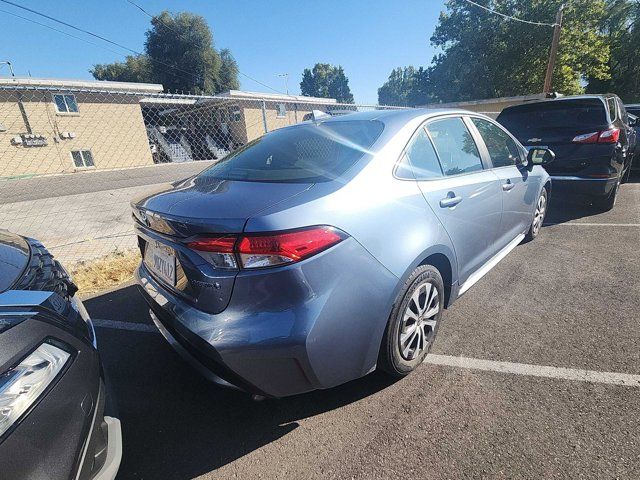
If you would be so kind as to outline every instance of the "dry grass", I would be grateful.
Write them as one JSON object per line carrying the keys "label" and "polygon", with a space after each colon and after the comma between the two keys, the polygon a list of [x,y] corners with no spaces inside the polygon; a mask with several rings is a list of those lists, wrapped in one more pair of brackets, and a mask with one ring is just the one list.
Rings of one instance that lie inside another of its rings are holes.
{"label": "dry grass", "polygon": [[70,272],[74,281],[79,288],[79,294],[84,296],[114,287],[131,279],[135,270],[140,262],[140,255],[138,251],[117,251],[110,255],[93,261],[82,262],[72,267]]}

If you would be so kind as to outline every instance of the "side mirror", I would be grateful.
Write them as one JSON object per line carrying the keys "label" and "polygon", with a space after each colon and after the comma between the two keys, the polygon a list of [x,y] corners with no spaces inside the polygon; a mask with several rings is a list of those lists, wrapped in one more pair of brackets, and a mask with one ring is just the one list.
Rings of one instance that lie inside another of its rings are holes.
{"label": "side mirror", "polygon": [[529,149],[527,156],[528,167],[532,168],[536,165],[546,165],[550,163],[555,159],[555,155],[553,151],[549,149],[543,148],[534,148]]}

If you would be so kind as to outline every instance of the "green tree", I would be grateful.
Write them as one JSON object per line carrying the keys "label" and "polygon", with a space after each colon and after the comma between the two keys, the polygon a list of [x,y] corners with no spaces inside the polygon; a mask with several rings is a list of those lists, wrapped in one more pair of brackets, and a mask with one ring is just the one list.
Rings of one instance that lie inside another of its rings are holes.
{"label": "green tree", "polygon": [[239,71],[237,63],[229,49],[222,49],[220,52],[221,62],[220,73],[219,75],[220,91],[232,90],[236,90],[240,88],[238,77]]}
{"label": "green tree", "polygon": [[[543,85],[553,29],[547,26],[532,25],[506,19],[465,2],[449,0],[431,39],[431,43],[442,50],[434,59],[429,71],[429,86],[434,96],[445,102],[539,93]],[[557,59],[552,82],[554,90],[567,94],[582,93],[584,78],[607,80],[609,76],[609,46],[600,26],[606,12],[606,0],[574,0],[566,3]],[[523,19],[552,23],[562,0],[478,0],[484,5],[502,13]]]}
{"label": "green tree", "polygon": [[195,14],[183,12],[172,15],[166,10],[151,19],[151,27],[146,33],[145,51],[143,55],[129,57],[123,62],[95,65],[90,71],[95,78],[102,80],[135,81],[143,81],[163,84],[165,91],[181,91],[202,94],[214,94],[225,90],[238,88],[238,67],[230,52],[226,49],[223,55],[214,48],[213,36],[204,18]]}
{"label": "green tree", "polygon": [[424,105],[433,101],[430,91],[428,70],[421,67],[416,69],[412,66],[402,68],[400,67],[392,70],[387,81],[378,90],[378,104],[383,105],[414,106]]}
{"label": "green tree", "polygon": [[127,56],[124,62],[116,62],[109,64],[103,64],[95,65],[91,71],[94,77],[99,80],[107,80],[129,82],[136,82],[149,83],[153,81],[151,69],[151,63],[146,55],[137,55],[133,56]]}
{"label": "green tree", "polygon": [[594,93],[603,93],[608,92],[615,93],[627,103],[640,103],[640,57],[638,53],[640,46],[640,5],[637,1],[621,0],[609,0],[607,7],[607,14],[603,21],[602,30],[607,37],[611,52],[608,64],[611,76],[605,79],[590,78],[587,87],[587,92]]}
{"label": "green tree", "polygon": [[329,98],[334,98],[341,103],[353,103],[354,99],[349,87],[348,80],[343,70],[342,66],[335,66],[328,64],[316,63],[312,70],[306,68],[303,72],[303,76],[300,85],[302,95]]}

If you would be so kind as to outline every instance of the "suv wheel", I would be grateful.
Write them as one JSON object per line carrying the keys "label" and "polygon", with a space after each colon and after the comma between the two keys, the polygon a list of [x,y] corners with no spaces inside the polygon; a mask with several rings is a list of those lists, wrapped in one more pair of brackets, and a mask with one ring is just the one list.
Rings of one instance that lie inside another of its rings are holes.
{"label": "suv wheel", "polygon": [[541,193],[538,199],[534,213],[533,219],[529,229],[526,235],[526,241],[531,241],[537,237],[542,227],[546,213],[548,204],[548,194],[546,188],[543,188]]}
{"label": "suv wheel", "polygon": [[429,264],[419,267],[412,273],[398,297],[391,314],[381,346],[378,364],[381,369],[394,376],[399,377],[405,376],[421,364],[431,347],[436,336],[444,305],[444,287],[442,278],[438,270]]}
{"label": "suv wheel", "polygon": [[608,211],[612,209],[615,205],[617,201],[617,198],[621,181],[620,182],[620,178],[616,183],[614,187],[608,196],[604,197],[604,199],[600,199],[596,202],[594,202],[596,206],[603,211]]}

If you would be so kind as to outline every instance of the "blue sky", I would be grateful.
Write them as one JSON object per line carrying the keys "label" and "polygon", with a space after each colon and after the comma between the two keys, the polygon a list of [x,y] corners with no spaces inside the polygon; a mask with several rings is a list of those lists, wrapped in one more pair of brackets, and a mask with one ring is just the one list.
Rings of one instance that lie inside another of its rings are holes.
{"label": "blue sky", "polygon": [[[204,16],[212,29],[216,48],[229,48],[235,56],[241,71],[279,90],[284,90],[284,81],[276,74],[289,73],[289,93],[298,93],[303,69],[320,62],[343,65],[356,101],[362,103],[377,103],[377,89],[387,78],[392,67],[428,65],[435,54],[429,40],[444,4],[444,0],[343,0],[308,1],[188,0],[182,1],[134,0],[149,12],[156,13],[164,9],[172,11],[190,11]],[[119,49],[89,37],[90,41],[106,46],[109,50],[77,40],[4,13],[0,11],[0,60],[11,60],[17,75],[60,78],[90,79],[89,69],[93,64],[121,60],[127,52],[119,54],[110,51]],[[85,28],[136,50],[142,51],[149,18],[125,0],[58,0],[54,1],[12,0],[17,3]],[[62,29],[66,28],[0,2],[0,10],[10,11]],[[270,91],[241,75],[242,90]],[[2,67],[0,75],[7,75],[6,67]],[[85,36],[72,31],[74,35]]]}

